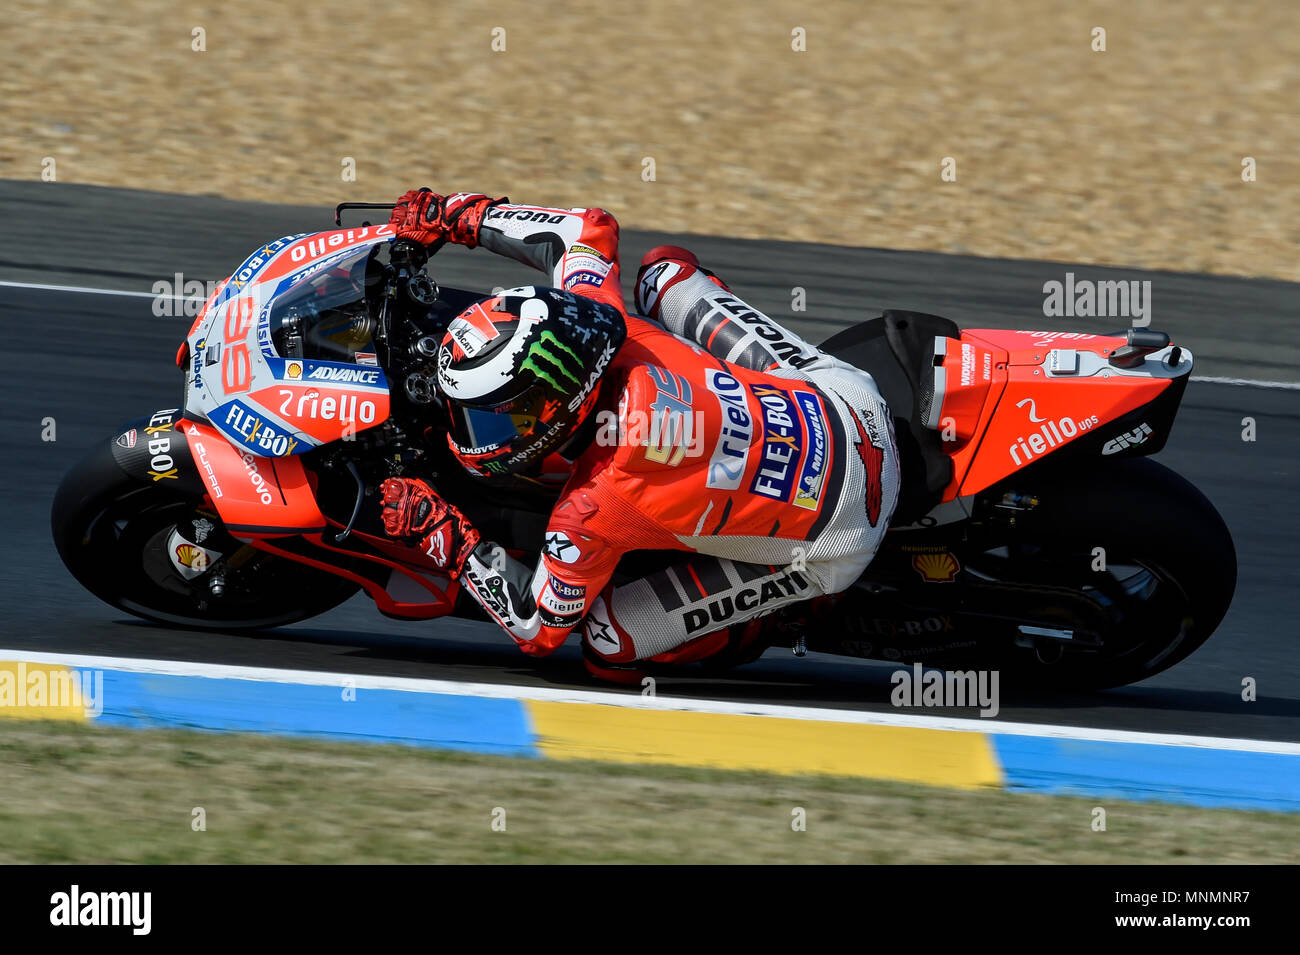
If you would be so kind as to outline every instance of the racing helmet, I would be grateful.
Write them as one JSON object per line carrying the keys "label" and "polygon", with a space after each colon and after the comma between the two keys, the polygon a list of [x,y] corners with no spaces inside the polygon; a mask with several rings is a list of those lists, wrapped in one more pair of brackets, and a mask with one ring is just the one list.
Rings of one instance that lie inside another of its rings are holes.
{"label": "racing helmet", "polygon": [[614,307],[557,289],[528,286],[508,290],[464,309],[449,325],[439,350],[437,380],[449,421],[448,441],[454,455],[469,472],[485,477],[525,474],[538,468],[547,455],[563,447],[587,419],[598,401],[601,378],[627,335],[623,315]]}

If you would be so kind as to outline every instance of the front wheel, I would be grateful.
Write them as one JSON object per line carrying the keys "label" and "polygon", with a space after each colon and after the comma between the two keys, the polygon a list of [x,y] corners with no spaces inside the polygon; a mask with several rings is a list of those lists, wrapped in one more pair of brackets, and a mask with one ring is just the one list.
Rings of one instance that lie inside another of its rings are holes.
{"label": "front wheel", "polygon": [[359,587],[350,581],[243,544],[227,534],[218,517],[199,500],[133,480],[118,467],[107,442],[66,475],[54,497],[51,520],[56,547],[66,567],[86,589],[110,605],[144,619],[182,627],[221,631],[268,628],[296,622],[321,614],[351,597]]}

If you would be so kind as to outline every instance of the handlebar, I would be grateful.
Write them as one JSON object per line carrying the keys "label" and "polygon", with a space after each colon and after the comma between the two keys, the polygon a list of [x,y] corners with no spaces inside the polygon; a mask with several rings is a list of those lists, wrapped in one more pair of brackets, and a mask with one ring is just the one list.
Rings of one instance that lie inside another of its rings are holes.
{"label": "handlebar", "polygon": [[[334,216],[334,223],[336,227],[342,227],[341,222],[342,213],[347,210],[358,209],[376,209],[391,210],[396,207],[396,203],[346,202],[336,204]],[[410,240],[397,240],[393,243],[395,247],[404,242],[417,247],[425,254],[417,268],[422,266],[426,260],[437,253],[447,242],[447,238],[442,238],[427,246],[422,246]],[[362,224],[369,225],[369,221]]]}
{"label": "handlebar", "polygon": [[351,209],[380,209],[391,210],[395,208],[396,203],[347,202],[343,202],[336,205],[334,216],[334,223],[336,227],[341,227],[341,216],[343,211]]}

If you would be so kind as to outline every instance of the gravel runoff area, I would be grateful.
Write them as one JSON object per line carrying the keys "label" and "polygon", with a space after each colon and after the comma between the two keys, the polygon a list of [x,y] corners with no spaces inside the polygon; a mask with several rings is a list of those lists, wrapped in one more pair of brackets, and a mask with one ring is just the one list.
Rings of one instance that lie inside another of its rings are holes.
{"label": "gravel runoff area", "polygon": [[[924,0],[900,5],[827,0],[810,8],[765,1],[620,5],[578,0],[561,5],[514,0],[476,4],[314,2],[197,4],[151,1],[13,0],[0,23],[7,68],[0,73],[0,178],[75,182],[276,201],[387,200],[410,186],[485,191],[543,205],[604,205],[626,226],[684,232],[1300,279],[1300,24],[1294,4],[1255,0],[1227,3],[1017,0]],[[1242,181],[1248,158],[1256,181]]]}

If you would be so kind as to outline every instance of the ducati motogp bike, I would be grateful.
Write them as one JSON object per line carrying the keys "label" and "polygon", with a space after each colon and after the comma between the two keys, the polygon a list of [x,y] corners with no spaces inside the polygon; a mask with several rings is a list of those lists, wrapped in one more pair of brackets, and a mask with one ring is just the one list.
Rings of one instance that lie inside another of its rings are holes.
{"label": "ducati motogp bike", "polygon": [[[548,514],[567,476],[563,459],[549,460],[539,479],[486,482],[467,476],[449,455],[434,389],[438,347],[452,318],[485,294],[438,285],[426,267],[432,251],[395,237],[387,225],[341,226],[342,212],[380,204],[343,203],[329,232],[285,236],[256,249],[208,299],[179,349],[178,407],[145,413],[99,443],[63,480],[53,500],[52,529],[60,557],[81,586],[120,610],[169,625],[223,631],[269,629],[322,614],[363,590],[381,613],[397,618],[486,617],[458,585],[423,562],[423,555],[383,535],[375,489],[388,476],[412,472],[431,480],[484,534],[526,560],[537,557]],[[1214,632],[1232,602],[1237,562],[1230,533],[1212,504],[1189,482],[1149,457],[1165,445],[1192,369],[1193,355],[1154,329],[1129,329],[1111,334],[965,329],[940,316],[892,310],[833,335],[821,348],[873,374],[893,417],[903,484],[889,533],[864,575],[836,600],[787,608],[762,637],[763,645],[935,667],[997,669],[1019,681],[1048,688],[1097,689],[1140,681],[1183,660]],[[654,573],[682,555],[650,552],[625,557],[615,581]],[[725,607],[711,607],[715,623],[725,626]]]}

